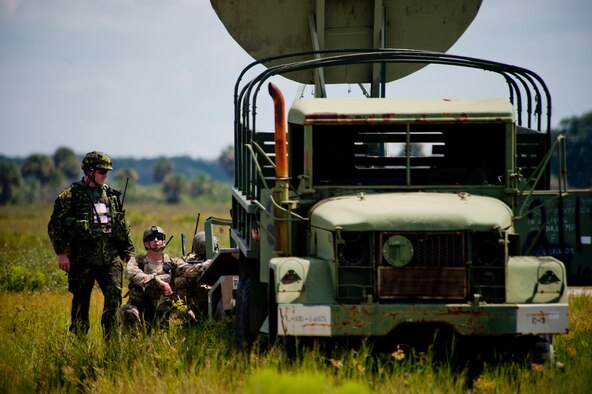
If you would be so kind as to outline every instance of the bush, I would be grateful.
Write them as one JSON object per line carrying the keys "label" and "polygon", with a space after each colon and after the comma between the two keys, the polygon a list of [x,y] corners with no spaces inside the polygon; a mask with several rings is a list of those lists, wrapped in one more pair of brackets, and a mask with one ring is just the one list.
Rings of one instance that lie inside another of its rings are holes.
{"label": "bush", "polygon": [[0,286],[3,290],[14,291],[35,291],[40,289],[44,286],[46,279],[45,275],[39,271],[30,271],[20,265],[13,265],[9,267],[6,278],[0,278]]}

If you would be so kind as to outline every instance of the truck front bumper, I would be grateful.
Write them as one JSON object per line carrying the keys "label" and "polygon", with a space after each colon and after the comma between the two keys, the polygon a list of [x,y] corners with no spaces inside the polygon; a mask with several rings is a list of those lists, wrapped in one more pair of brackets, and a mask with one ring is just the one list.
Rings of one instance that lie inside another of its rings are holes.
{"label": "truck front bumper", "polygon": [[304,336],[327,337],[352,336],[384,336],[401,324],[414,323],[433,323],[449,325],[459,334],[468,336],[564,334],[568,332],[568,303],[554,303],[552,304],[507,304],[501,305],[479,304],[374,304],[350,305],[321,305],[283,304],[278,305],[278,336]]}

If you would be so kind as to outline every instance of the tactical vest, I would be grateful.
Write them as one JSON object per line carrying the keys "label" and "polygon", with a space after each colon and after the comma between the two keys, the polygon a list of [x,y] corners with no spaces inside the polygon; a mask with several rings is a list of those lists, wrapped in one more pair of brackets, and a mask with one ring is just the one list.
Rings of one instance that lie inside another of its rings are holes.
{"label": "tactical vest", "polygon": [[[141,270],[145,273],[147,273],[145,269],[145,267],[147,264],[147,256],[145,255],[138,255],[140,256],[136,256],[136,262],[140,270]],[[173,260],[170,256],[164,254],[163,259],[163,267],[167,265],[171,265]]]}
{"label": "tactical vest", "polygon": [[[148,286],[146,289],[141,286],[130,282],[128,285],[129,290],[128,294],[130,303],[140,308],[143,308],[150,305],[154,308],[158,309],[158,302],[162,295],[162,291],[153,287]],[[135,257],[139,269],[145,273],[149,273],[145,269],[148,263],[146,255],[140,255]],[[165,255],[163,259],[163,266],[172,264],[172,260],[169,256]]]}
{"label": "tactical vest", "polygon": [[72,193],[72,204],[69,217],[67,219],[67,224],[73,239],[81,241],[96,239],[103,237],[111,238],[116,241],[126,241],[129,231],[129,224],[125,216],[125,211],[122,209],[119,197],[121,193],[117,190],[107,186],[96,189],[90,189],[82,181],[73,183],[71,187]]}

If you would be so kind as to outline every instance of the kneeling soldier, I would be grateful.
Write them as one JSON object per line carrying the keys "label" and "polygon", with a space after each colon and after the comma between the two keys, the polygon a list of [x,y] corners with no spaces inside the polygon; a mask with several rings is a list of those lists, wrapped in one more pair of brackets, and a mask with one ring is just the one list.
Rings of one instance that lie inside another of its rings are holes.
{"label": "kneeling soldier", "polygon": [[145,322],[148,329],[160,323],[168,322],[172,314],[186,318],[194,318],[193,313],[184,305],[176,294],[174,276],[181,276],[188,279],[184,282],[189,285],[196,282],[204,269],[200,264],[192,265],[179,258],[172,258],[164,252],[166,235],[161,227],[155,225],[146,229],[143,234],[143,242],[147,253],[131,258],[127,265],[126,277],[129,281],[129,302],[120,308],[119,316],[125,327],[138,326]]}

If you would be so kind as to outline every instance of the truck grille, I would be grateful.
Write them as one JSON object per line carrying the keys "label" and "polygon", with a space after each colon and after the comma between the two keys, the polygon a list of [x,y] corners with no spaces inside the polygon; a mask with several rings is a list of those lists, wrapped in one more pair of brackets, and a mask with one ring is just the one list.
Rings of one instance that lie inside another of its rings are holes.
{"label": "truck grille", "polygon": [[382,246],[387,239],[394,235],[401,235],[410,240],[413,247],[413,257],[406,266],[411,267],[432,267],[436,268],[453,267],[464,267],[466,262],[464,242],[464,234],[461,232],[438,232],[436,233],[380,233],[378,244],[378,266],[385,266],[389,265],[385,260],[382,251]]}
{"label": "truck grille", "polygon": [[499,234],[494,232],[490,233],[476,233],[472,235],[472,249],[471,264],[469,276],[470,290],[470,294],[480,294],[484,300],[491,303],[500,302],[505,302],[506,289],[505,282],[505,276],[506,258],[505,247],[501,241]]}
{"label": "truck grille", "polygon": [[[378,288],[378,299],[428,299],[461,300],[466,298],[467,290],[467,266],[466,261],[464,233],[460,232],[439,232],[435,233],[379,233],[377,248],[378,264],[377,282]],[[392,266],[384,254],[383,244],[394,235],[399,235],[409,240],[413,248],[412,258],[402,266]]]}
{"label": "truck grille", "polygon": [[458,267],[446,268],[387,267],[379,267],[378,272],[378,298],[383,300],[390,299],[434,299],[457,300],[464,300],[466,296],[466,269]]}
{"label": "truck grille", "polygon": [[449,301],[466,301],[469,295],[480,293],[483,300],[492,303],[505,301],[505,250],[503,240],[498,232],[472,233],[456,231],[424,233],[394,232],[372,233],[360,232],[342,233],[342,240],[337,248],[338,258],[337,296],[339,301],[345,303],[358,303],[368,301],[370,296],[374,301],[426,300]]}

